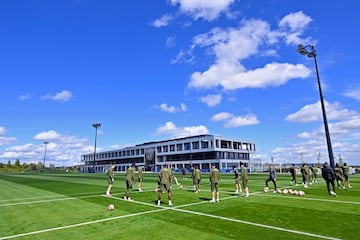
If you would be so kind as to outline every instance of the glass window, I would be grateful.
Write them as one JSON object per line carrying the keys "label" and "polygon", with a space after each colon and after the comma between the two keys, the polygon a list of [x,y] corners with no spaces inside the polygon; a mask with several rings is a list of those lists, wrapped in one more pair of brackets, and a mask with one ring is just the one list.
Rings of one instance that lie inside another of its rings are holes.
{"label": "glass window", "polygon": [[176,145],[177,151],[182,151],[183,149],[183,145],[182,144],[178,144]]}
{"label": "glass window", "polygon": [[174,152],[175,150],[175,145],[173,144],[169,146],[170,148],[170,152]]}

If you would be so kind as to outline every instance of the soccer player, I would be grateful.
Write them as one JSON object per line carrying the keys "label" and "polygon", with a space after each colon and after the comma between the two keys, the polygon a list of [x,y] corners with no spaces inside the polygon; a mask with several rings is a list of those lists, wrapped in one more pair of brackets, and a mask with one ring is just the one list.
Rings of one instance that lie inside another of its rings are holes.
{"label": "soccer player", "polygon": [[[210,171],[210,185],[212,197],[212,199],[210,202],[214,203],[215,201],[217,202],[221,201],[220,200],[219,194],[220,195],[219,191],[219,187],[220,175],[219,171],[216,167],[215,164],[213,164]],[[215,192],[216,194],[216,201],[215,198]]]}
{"label": "soccer player", "polygon": [[244,164],[245,163],[240,162],[241,172],[241,178],[242,186],[244,190],[244,196],[245,198],[249,197],[249,191],[247,183],[248,181],[247,169]]}
{"label": "soccer player", "polygon": [[343,169],[338,165],[340,164],[336,163],[334,169],[336,180],[337,184],[339,189],[345,189],[345,185],[344,180]]}
{"label": "soccer player", "polygon": [[192,165],[191,167],[191,178],[193,182],[193,189],[195,192],[196,188],[194,180],[195,169]]}
{"label": "soccer player", "polygon": [[199,183],[200,185],[201,177],[201,172],[198,166],[195,166],[193,177],[193,183],[195,186],[195,191],[194,193],[196,194],[200,192]]}
{"label": "soccer player", "polygon": [[269,189],[268,184],[269,181],[272,181],[274,186],[274,193],[278,192],[277,191],[276,178],[276,173],[275,169],[274,169],[272,164],[269,164],[269,176],[265,181],[265,186],[266,184],[265,190],[268,190]]}
{"label": "soccer player", "polygon": [[[336,193],[334,181],[336,180],[336,177],[334,172],[332,168],[325,162],[323,165],[322,171],[322,175],[325,181],[326,181],[327,187],[328,192],[329,196],[336,196]],[[330,190],[330,183],[332,186],[332,190]]]}
{"label": "soccer player", "polygon": [[303,163],[301,169],[300,169],[302,176],[302,181],[304,185],[304,188],[308,188],[308,184],[307,186],[308,180],[308,172],[309,174],[306,163]]}
{"label": "soccer player", "polygon": [[312,178],[311,181],[313,183],[317,182],[317,175],[318,169],[316,165],[314,163],[310,168],[312,174],[311,175]]}
{"label": "soccer player", "polygon": [[238,170],[235,165],[232,166],[233,168],[235,182],[235,186],[236,188],[235,193],[239,193],[242,192],[241,185],[240,187],[239,175]]}
{"label": "soccer player", "polygon": [[132,189],[133,183],[135,183],[135,163],[134,163],[127,169],[126,174],[126,190],[125,194],[124,199],[127,200],[131,201]]}
{"label": "soccer player", "polygon": [[113,171],[115,167],[114,163],[108,170],[107,173],[108,183],[108,187],[106,192],[106,196],[111,196],[110,192],[114,182],[114,173]]}
{"label": "soccer player", "polygon": [[296,175],[296,171],[295,164],[292,164],[291,168],[290,166],[290,171],[292,178],[290,184],[293,185],[293,184],[297,185]]}
{"label": "soccer player", "polygon": [[138,170],[138,191],[141,192],[143,191],[141,187],[142,187],[143,177],[143,172],[144,166],[140,166]]}
{"label": "soccer player", "polygon": [[168,168],[168,164],[165,164],[163,168],[160,170],[159,175],[159,181],[158,198],[157,205],[160,206],[162,195],[164,191],[167,191],[168,197],[168,202],[169,206],[173,206],[172,201],[172,173],[171,169]]}
{"label": "soccer player", "polygon": [[183,180],[187,180],[186,175],[186,169],[184,168],[183,167],[181,171],[182,173],[182,178]]}
{"label": "soccer player", "polygon": [[349,168],[346,163],[344,163],[341,168],[342,168],[343,172],[344,180],[344,187],[348,187],[350,189],[353,187],[350,185],[349,178]]}

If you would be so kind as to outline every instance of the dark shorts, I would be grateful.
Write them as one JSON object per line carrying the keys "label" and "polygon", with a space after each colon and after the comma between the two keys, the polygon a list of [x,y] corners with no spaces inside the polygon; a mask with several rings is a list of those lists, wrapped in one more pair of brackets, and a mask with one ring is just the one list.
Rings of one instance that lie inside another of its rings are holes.
{"label": "dark shorts", "polygon": [[114,180],[110,177],[108,177],[108,184],[113,184],[114,182]]}
{"label": "dark shorts", "polygon": [[160,184],[159,189],[159,191],[163,192],[168,191],[166,192],[171,192],[171,185],[169,184]]}
{"label": "dark shorts", "polygon": [[219,184],[217,183],[212,183],[210,184],[211,190],[211,192],[217,192],[220,190],[218,188]]}
{"label": "dark shorts", "polygon": [[242,185],[244,189],[248,187],[247,186],[248,179],[242,179]]}

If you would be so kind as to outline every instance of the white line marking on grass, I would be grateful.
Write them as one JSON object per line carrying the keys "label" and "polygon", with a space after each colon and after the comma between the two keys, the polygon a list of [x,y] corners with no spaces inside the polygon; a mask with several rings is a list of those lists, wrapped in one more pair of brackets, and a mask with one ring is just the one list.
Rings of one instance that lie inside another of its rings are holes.
{"label": "white line marking on grass", "polygon": [[[215,215],[198,212],[191,211],[189,210],[181,209],[179,208],[190,206],[206,203],[208,203],[208,201],[203,201],[189,204],[172,207],[158,206],[153,204],[142,202],[131,200],[132,201],[125,200],[122,198],[115,197],[111,197],[111,198],[118,199],[124,201],[132,202],[148,206],[153,206],[160,207],[163,209],[168,209],[173,211],[177,211],[196,215],[209,217],[223,220],[251,225],[264,228],[286,232],[313,237],[324,239],[339,240],[341,239],[337,238],[331,237],[315,234],[299,231],[277,227],[269,225],[261,224],[247,221],[230,218]],[[230,197],[221,198],[222,201],[228,199],[234,198],[238,198],[238,196],[228,196]]]}
{"label": "white line marking on grass", "polygon": [[[94,196],[89,196],[79,197],[77,198],[96,197],[102,196],[104,197],[111,198],[128,202],[132,203],[140,204],[157,208],[157,209],[125,215],[109,218],[102,219],[86,222],[65,226],[47,229],[25,233],[10,236],[0,237],[0,240],[2,240],[32,235],[54,231],[72,228],[88,225],[109,221],[130,217],[142,215],[161,211],[168,210],[176,211],[202,216],[214,218],[228,221],[250,225],[265,228],[286,232],[307,236],[319,238],[324,239],[339,240],[341,239],[331,237],[314,234],[305,232],[288,229],[273,226],[246,221],[214,215],[182,209],[179,208],[185,207],[208,203],[208,201],[204,201],[171,207],[159,206],[152,204],[133,200],[129,201],[122,198],[116,197],[108,197],[104,195],[96,195]],[[221,198],[222,201],[227,199],[238,198],[238,196],[231,196],[227,197]],[[64,200],[78,199],[76,198],[66,198],[62,199],[58,199],[59,201]],[[47,201],[56,201],[56,199],[51,200],[37,201],[35,203]],[[26,202],[22,204],[27,204]]]}
{"label": "white line marking on grass", "polygon": [[[22,198],[8,199],[4,199],[0,200],[0,202],[18,201],[28,200],[39,199],[50,198],[61,197],[65,195],[61,195],[59,194],[57,195],[52,195],[44,196],[32,197]],[[79,194],[79,198],[81,195],[92,194],[102,194],[99,192],[87,192],[85,193],[72,194],[66,195],[69,197],[74,196],[72,197],[77,197]]]}
{"label": "white line marking on grass", "polygon": [[350,204],[360,204],[360,202],[345,201],[337,200],[327,199],[311,198],[307,198],[303,196],[287,196],[281,195],[277,193],[272,195],[273,194],[264,194],[261,192],[255,192],[257,193],[252,193],[252,195],[259,195],[267,197],[275,197],[284,198],[300,200],[316,201],[329,202],[339,203]]}
{"label": "white line marking on grass", "polygon": [[252,222],[241,220],[230,218],[215,215],[197,212],[181,209],[176,208],[174,209],[170,208],[170,210],[188,213],[196,215],[209,217],[228,221],[250,225],[275,230],[303,235],[324,239],[338,240],[340,239],[326,236],[324,236],[310,233],[299,231],[287,229],[273,226],[262,224]]}
{"label": "white line marking on grass", "polygon": [[39,201],[24,202],[12,203],[0,204],[0,207],[12,206],[21,205],[31,204],[42,203],[50,202],[61,201],[72,200],[76,199],[91,198],[95,197],[99,197],[102,195],[92,195],[88,196],[72,197],[68,197],[56,199],[38,200]]}
{"label": "white line marking on grass", "polygon": [[88,225],[104,222],[120,219],[130,217],[142,215],[157,212],[167,210],[164,208],[161,209],[158,209],[141,212],[125,215],[114,217],[102,219],[86,222],[70,225],[59,227],[52,228],[36,231],[25,233],[10,236],[0,237],[0,240],[10,239],[14,238],[27,236],[32,235],[49,232],[60,230],[73,228]]}

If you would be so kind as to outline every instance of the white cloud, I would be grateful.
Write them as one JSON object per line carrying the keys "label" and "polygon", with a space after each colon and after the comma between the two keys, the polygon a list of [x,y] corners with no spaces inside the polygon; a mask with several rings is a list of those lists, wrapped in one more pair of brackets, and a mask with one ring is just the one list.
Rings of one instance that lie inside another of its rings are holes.
{"label": "white cloud", "polygon": [[201,97],[200,101],[204,103],[209,107],[213,107],[217,105],[221,102],[222,98],[222,95],[218,94],[209,94],[209,95],[202,97]]}
{"label": "white cloud", "polygon": [[[35,163],[43,160],[44,152],[44,145],[43,141],[49,141],[49,144],[47,146],[46,160],[46,164],[54,164],[57,166],[63,165],[65,164],[69,166],[80,164],[79,157],[82,154],[88,153],[93,151],[93,145],[87,145],[88,140],[85,138],[80,138],[73,136],[69,136],[57,133],[54,129],[49,131],[43,132],[36,134],[33,139],[40,142],[36,143],[27,143],[22,145],[14,146],[7,148],[2,152],[0,152],[0,159],[5,161],[19,159],[22,163],[26,162],[28,163],[32,162]],[[99,147],[98,150],[102,150]],[[0,140],[1,143],[1,137]]]}
{"label": "white cloud", "polygon": [[224,127],[228,128],[232,128],[244,126],[255,125],[259,124],[259,120],[258,120],[256,115],[252,114],[248,114],[244,116],[235,116],[225,121],[225,123]]}
{"label": "white cloud", "polygon": [[0,127],[0,146],[3,145],[15,142],[16,140],[16,138],[14,137],[6,137],[4,136],[6,133],[7,132],[5,127],[1,126]]}
{"label": "white cloud", "polygon": [[169,104],[163,103],[159,105],[160,110],[164,112],[173,113],[179,112],[179,111],[183,112],[187,111],[187,106],[183,103],[180,104],[180,107],[172,106],[167,105]]}
{"label": "white cloud", "polygon": [[160,135],[164,134],[169,135],[174,138],[178,137],[182,137],[186,136],[202,134],[208,134],[209,132],[207,128],[208,127],[203,126],[203,125],[187,127],[177,127],[174,123],[169,121],[170,122],[167,122],[156,130],[156,134],[159,135]]}
{"label": "white cloud", "polygon": [[[303,107],[298,111],[294,113],[288,115],[285,119],[286,121],[301,122],[307,122],[318,121],[322,120],[322,114],[321,105],[320,101],[316,102],[317,103],[307,105]],[[355,111],[350,110],[342,107],[341,104],[337,103],[338,102],[332,104],[326,101],[324,101],[327,117],[328,120],[343,119],[358,115],[359,114]]]}
{"label": "white cloud", "polygon": [[0,126],[0,136],[3,135],[7,134],[6,133],[6,131],[5,127]]}
{"label": "white cloud", "polygon": [[169,22],[173,20],[173,16],[169,15],[170,14],[166,14],[164,15],[160,18],[155,20],[151,23],[151,25],[158,28],[167,26],[169,23]]}
{"label": "white cloud", "polygon": [[350,89],[343,93],[343,95],[357,100],[358,101],[360,101],[360,88],[353,88],[355,89]]}
{"label": "white cloud", "polygon": [[291,13],[282,18],[279,23],[279,27],[284,28],[289,28],[291,32],[299,31],[301,32],[312,22],[312,18],[306,15],[301,11],[293,13]]}
{"label": "white cloud", "polygon": [[54,130],[50,130],[48,131],[39,133],[34,136],[34,140],[48,141],[49,140],[57,140],[61,139],[61,135],[55,131]]}
{"label": "white cloud", "polygon": [[217,114],[216,114],[211,117],[211,121],[222,121],[233,117],[235,116],[231,113],[227,112],[221,112]]}
{"label": "white cloud", "polygon": [[23,95],[20,95],[18,98],[18,99],[24,101],[22,100],[27,100],[31,98],[31,94],[27,93]]}
{"label": "white cloud", "polygon": [[189,15],[194,19],[196,20],[201,18],[208,21],[211,21],[217,18],[221,13],[225,13],[229,12],[229,9],[231,5],[235,0],[218,0],[214,1],[204,0],[170,0],[171,4],[175,6],[179,5],[180,9],[181,12]]}
{"label": "white cloud", "polygon": [[[220,86],[225,90],[234,90],[242,88],[262,88],[270,86],[279,86],[287,83],[290,79],[297,78],[305,78],[309,76],[311,72],[307,67],[302,64],[278,63],[275,62],[266,64],[264,67],[249,70],[240,62],[258,53],[261,46],[267,46],[287,33],[271,32],[269,24],[267,22],[259,20],[244,20],[239,28],[231,28],[224,30],[217,28],[213,29],[207,33],[194,37],[192,49],[197,46],[207,48],[214,55],[215,59],[214,63],[206,70],[202,72],[193,72],[188,86],[194,88],[212,88]],[[275,51],[271,49],[270,54],[276,55]],[[263,53],[269,53],[267,49]]]}
{"label": "white cloud", "polygon": [[234,114],[227,112],[222,112],[217,114],[216,114],[211,117],[211,121],[223,121],[224,123],[224,127],[229,128],[241,127],[242,126],[256,125],[260,123],[256,115],[252,114],[248,114],[243,116],[235,116]]}
{"label": "white cloud", "polygon": [[54,95],[48,94],[47,94],[40,99],[47,99],[57,101],[61,101],[65,102],[70,100],[72,98],[72,94],[71,92],[67,90],[64,90]]}
{"label": "white cloud", "polygon": [[168,37],[166,40],[166,46],[167,48],[171,48],[176,46],[176,37],[174,36],[170,36],[172,37]]}

